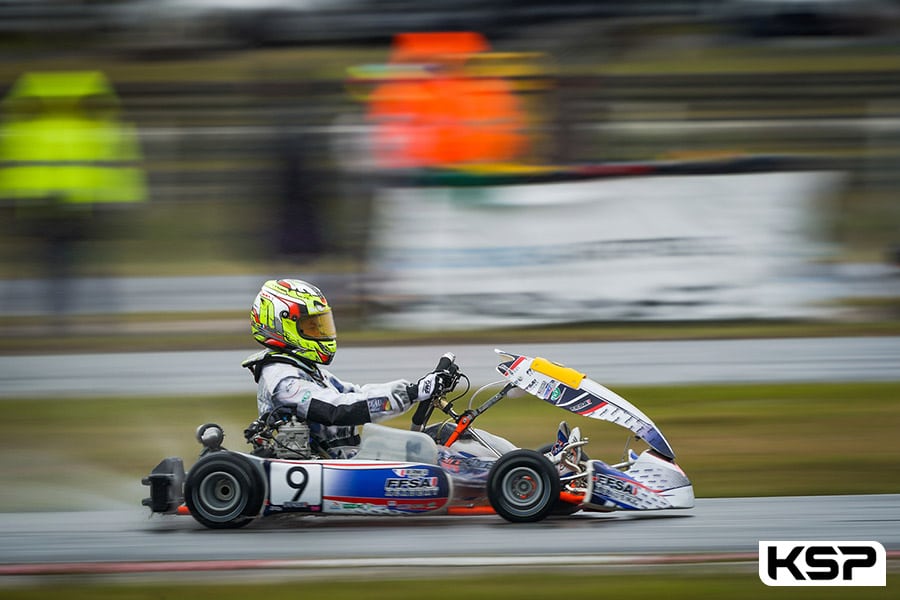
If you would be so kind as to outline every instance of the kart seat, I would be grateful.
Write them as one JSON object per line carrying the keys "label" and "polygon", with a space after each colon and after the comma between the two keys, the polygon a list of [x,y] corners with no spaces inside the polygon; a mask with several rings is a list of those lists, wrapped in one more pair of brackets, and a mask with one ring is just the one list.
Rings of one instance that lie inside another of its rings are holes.
{"label": "kart seat", "polygon": [[406,431],[372,423],[367,423],[362,427],[360,449],[354,458],[365,460],[402,461],[438,465],[438,451],[435,443],[430,436],[422,432]]}

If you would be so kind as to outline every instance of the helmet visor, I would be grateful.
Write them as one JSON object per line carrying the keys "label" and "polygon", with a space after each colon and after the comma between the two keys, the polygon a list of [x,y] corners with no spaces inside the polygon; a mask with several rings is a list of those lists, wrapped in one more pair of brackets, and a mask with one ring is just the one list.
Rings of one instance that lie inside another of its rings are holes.
{"label": "helmet visor", "polygon": [[298,325],[301,335],[307,338],[317,340],[332,340],[336,338],[336,330],[332,313],[333,312],[329,311],[324,313],[304,317],[299,320]]}

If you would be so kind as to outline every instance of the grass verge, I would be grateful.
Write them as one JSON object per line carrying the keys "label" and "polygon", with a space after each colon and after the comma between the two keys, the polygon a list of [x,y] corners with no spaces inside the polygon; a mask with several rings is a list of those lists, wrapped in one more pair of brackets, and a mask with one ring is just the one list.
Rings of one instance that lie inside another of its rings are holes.
{"label": "grass verge", "polygon": [[[654,419],[672,444],[699,497],[888,493],[900,492],[895,458],[900,452],[900,382],[872,383],[649,387],[616,388]],[[226,428],[226,448],[247,450],[241,431],[255,416],[255,398],[243,396],[228,397],[8,400],[0,403],[0,511],[137,506],[147,490],[138,482],[165,456],[182,456],[189,468],[200,450],[193,437],[197,425],[214,420]],[[479,426],[526,447],[537,447],[550,441],[561,418],[578,425],[591,440],[587,452],[593,457],[616,463],[622,455],[629,432],[608,423],[582,419],[533,398],[504,401],[479,419]],[[409,426],[406,415],[387,423],[402,428]],[[638,451],[642,443],[631,442]]]}

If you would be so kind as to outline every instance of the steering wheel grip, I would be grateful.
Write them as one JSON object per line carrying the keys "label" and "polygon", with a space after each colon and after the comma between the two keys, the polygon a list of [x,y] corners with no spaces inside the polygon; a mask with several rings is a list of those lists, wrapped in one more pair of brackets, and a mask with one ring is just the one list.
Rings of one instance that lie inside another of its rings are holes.
{"label": "steering wheel grip", "polygon": [[[412,418],[412,430],[421,431],[424,425],[427,421],[434,407],[433,403],[429,401],[424,401],[419,403],[415,412]],[[437,366],[433,372],[438,374],[445,373],[451,373],[458,371],[458,367],[455,363],[455,354],[448,352],[443,355],[439,360]],[[434,395],[439,395],[443,392],[444,380],[441,376],[435,378],[435,386]]]}
{"label": "steering wheel grip", "polygon": [[455,356],[452,352],[448,352],[443,355],[439,360],[434,372],[437,373],[446,371],[450,372],[453,370],[458,370],[458,368],[455,364]]}

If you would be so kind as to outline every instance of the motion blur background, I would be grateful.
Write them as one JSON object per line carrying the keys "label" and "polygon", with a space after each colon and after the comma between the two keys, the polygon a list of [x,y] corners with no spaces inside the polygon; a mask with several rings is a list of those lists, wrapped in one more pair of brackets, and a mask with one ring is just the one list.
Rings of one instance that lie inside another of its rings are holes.
{"label": "motion blur background", "polygon": [[[66,332],[96,337],[99,318],[106,336],[133,325],[134,315],[160,311],[222,319],[223,332],[244,335],[243,313],[263,277],[282,274],[312,279],[326,288],[344,331],[376,327],[435,330],[560,322],[604,322],[823,317],[883,320],[894,316],[900,212],[895,196],[900,177],[900,9],[887,0],[543,2],[238,0],[80,1],[0,1],[0,83],[5,117],[0,250],[3,329],[24,344],[48,314],[78,316]],[[165,287],[176,295],[146,306],[129,303]],[[62,83],[38,79],[62,71],[82,78]],[[203,276],[209,279],[146,279],[147,289],[126,278]],[[131,324],[111,322],[109,312],[132,313]],[[487,313],[481,322],[464,323],[467,314]],[[231,301],[217,304],[209,298],[231,292]]]}
{"label": "motion blur background", "polygon": [[[673,441],[700,497],[897,492],[898,383],[884,380],[900,328],[900,5],[891,0],[427,0],[0,0],[0,407],[0,511],[140,508],[141,479],[162,455],[195,456],[194,427],[212,420],[225,425],[233,442],[255,414],[253,382],[234,359],[208,354],[222,370],[202,368],[199,350],[256,351],[248,330],[248,308],[265,278],[300,277],[321,286],[335,309],[341,345],[430,342],[444,350],[470,341],[519,350],[508,342],[566,342],[567,361],[583,354],[576,341],[717,337],[856,336],[854,344],[818,342],[835,376],[801,384],[795,360],[776,365],[777,383],[731,381],[743,356],[723,351],[727,384],[669,385],[649,377],[621,389],[603,358],[583,368],[648,411]],[[486,416],[485,428],[532,448],[544,442],[560,418],[554,407],[524,403]],[[192,385],[157,397],[139,383],[172,356],[186,363],[158,378]],[[593,454],[615,457],[622,439],[585,424]],[[645,352],[613,346],[614,363],[655,374]],[[384,378],[415,377],[434,363],[423,355],[422,365],[394,364]],[[214,378],[226,372],[241,376],[247,387],[220,394]],[[101,379],[123,383],[114,397],[90,397]],[[873,335],[883,335],[888,350],[859,351]],[[769,358],[765,339],[746,348],[758,358]],[[673,363],[704,367],[703,360],[678,354]],[[343,366],[353,353],[336,359],[336,371],[356,382]],[[879,381],[862,381],[874,363]]]}

